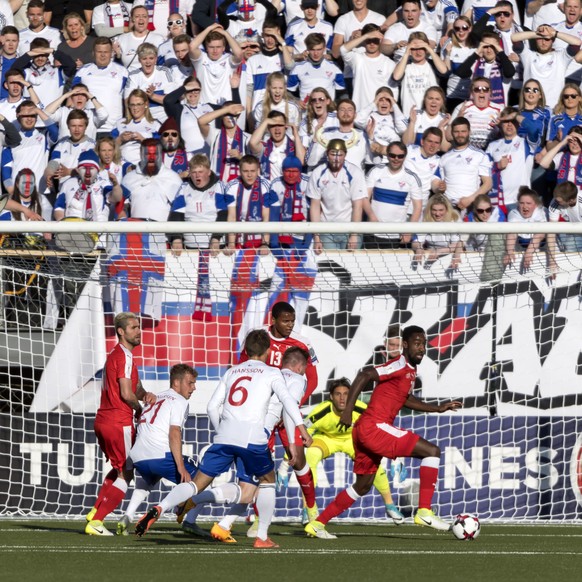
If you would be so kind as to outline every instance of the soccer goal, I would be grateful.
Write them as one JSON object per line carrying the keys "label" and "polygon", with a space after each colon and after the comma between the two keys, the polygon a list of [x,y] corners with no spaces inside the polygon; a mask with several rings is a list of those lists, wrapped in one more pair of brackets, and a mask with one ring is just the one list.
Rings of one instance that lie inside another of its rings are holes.
{"label": "soccer goal", "polygon": [[[544,235],[547,243],[533,253],[514,249],[511,243],[525,228],[511,224],[483,225],[476,234],[474,223],[377,224],[241,224],[236,230],[299,238],[314,232],[380,237],[401,234],[429,235],[427,244],[437,248],[451,241],[465,242],[478,235],[480,251],[445,252],[360,249],[352,251],[290,248],[263,254],[244,249],[232,255],[190,249],[174,255],[166,247],[166,233],[205,232],[205,224],[129,222],[102,223],[96,236],[88,223],[45,223],[42,229],[53,234],[54,243],[33,232],[38,224],[6,223],[0,256],[2,269],[0,404],[0,516],[78,516],[89,510],[106,469],[91,427],[99,403],[102,370],[107,352],[114,346],[113,313],[131,310],[141,315],[143,332],[138,364],[145,388],[154,392],[167,388],[170,366],[183,361],[194,365],[200,374],[185,433],[188,453],[199,458],[213,437],[204,410],[218,379],[236,359],[246,332],[266,324],[271,306],[279,300],[289,301],[297,309],[297,331],[310,339],[317,355],[319,384],[305,410],[327,398],[327,381],[344,376],[352,380],[363,365],[380,361],[387,330],[414,324],[427,330],[428,346],[415,395],[430,402],[461,399],[464,409],[443,415],[402,412],[396,423],[437,444],[443,452],[434,506],[442,517],[475,512],[482,519],[570,522],[580,520],[582,499],[582,280],[582,253],[563,252],[557,234],[582,234],[577,224],[527,224],[527,231]],[[395,503],[409,516],[415,505],[418,486],[418,462],[408,459],[385,460]],[[317,503],[321,508],[352,480],[351,460],[340,454],[326,459],[318,468]],[[292,476],[287,489],[278,495],[277,519],[296,520],[301,513],[300,489]],[[382,498],[375,491],[348,512],[347,519],[386,519]],[[228,223],[216,223],[212,233],[230,233]],[[213,507],[203,515],[221,515],[223,508]],[[276,447],[277,463],[283,452]]]}

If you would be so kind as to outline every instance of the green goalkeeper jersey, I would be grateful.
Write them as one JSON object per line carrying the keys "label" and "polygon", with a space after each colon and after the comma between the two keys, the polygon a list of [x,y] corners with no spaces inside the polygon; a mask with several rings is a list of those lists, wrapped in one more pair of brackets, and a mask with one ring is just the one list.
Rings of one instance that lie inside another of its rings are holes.
{"label": "green goalkeeper jersey", "polygon": [[[306,418],[306,426],[310,434],[314,437],[321,435],[341,440],[351,439],[352,428],[345,431],[340,431],[337,426],[340,416],[335,413],[333,409],[332,402],[328,400],[318,405],[311,410]],[[363,401],[357,400],[352,413],[352,426],[361,415],[367,406]]]}

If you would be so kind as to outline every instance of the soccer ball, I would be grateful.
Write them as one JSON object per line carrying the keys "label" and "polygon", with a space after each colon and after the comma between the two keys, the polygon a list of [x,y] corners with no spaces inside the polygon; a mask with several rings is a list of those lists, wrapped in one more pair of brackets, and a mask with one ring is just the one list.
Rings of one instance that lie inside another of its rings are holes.
{"label": "soccer ball", "polygon": [[452,528],[453,535],[460,540],[474,540],[479,536],[481,527],[477,516],[466,514],[459,514],[455,519]]}

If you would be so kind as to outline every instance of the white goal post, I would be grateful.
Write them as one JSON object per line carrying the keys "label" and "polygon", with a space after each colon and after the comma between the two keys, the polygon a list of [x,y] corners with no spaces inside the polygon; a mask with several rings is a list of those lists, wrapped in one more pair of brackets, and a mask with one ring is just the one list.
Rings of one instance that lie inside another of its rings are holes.
{"label": "white goal post", "polygon": [[[566,223],[521,224],[429,223],[380,224],[236,223],[237,233],[459,234],[463,240],[478,229],[490,238],[483,252],[461,252],[460,263],[451,269],[451,254],[426,262],[414,261],[412,250],[385,250],[273,252],[256,257],[252,251],[213,255],[199,250],[184,251],[177,256],[166,249],[165,234],[190,232],[226,234],[233,231],[233,223],[196,224],[122,221],[118,222],[4,223],[0,229],[6,236],[0,251],[2,299],[0,314],[0,516],[43,516],[78,517],[90,508],[106,470],[92,430],[105,356],[116,342],[111,327],[113,312],[136,307],[142,317],[143,339],[137,361],[145,387],[155,392],[167,388],[170,366],[183,361],[194,365],[200,374],[185,433],[188,453],[200,458],[212,438],[204,408],[219,377],[236,359],[241,340],[249,329],[263,325],[273,301],[290,300],[298,313],[298,331],[310,339],[318,356],[319,385],[305,410],[325,399],[328,380],[345,376],[352,380],[360,367],[376,361],[389,326],[421,325],[428,333],[428,351],[418,370],[422,385],[416,395],[432,402],[459,398],[465,407],[459,412],[439,415],[402,412],[396,423],[439,445],[442,455],[434,507],[442,517],[474,512],[484,520],[579,522],[582,509],[582,254],[552,250],[555,266],[550,269],[547,249],[537,251],[526,266],[519,251],[511,263],[506,259],[507,234],[582,235],[582,224]],[[419,463],[409,458],[385,462],[395,502],[409,517],[416,501]],[[317,502],[321,508],[352,480],[351,461],[341,454],[325,460],[318,468]],[[77,254],[47,247],[34,232],[80,235],[100,231],[95,250]],[[287,490],[277,497],[277,518],[295,520],[301,515],[300,489],[292,476]],[[348,512],[347,519],[386,519],[382,498],[374,491]],[[219,506],[204,511],[207,518],[223,514]],[[277,462],[283,455],[277,446]]]}

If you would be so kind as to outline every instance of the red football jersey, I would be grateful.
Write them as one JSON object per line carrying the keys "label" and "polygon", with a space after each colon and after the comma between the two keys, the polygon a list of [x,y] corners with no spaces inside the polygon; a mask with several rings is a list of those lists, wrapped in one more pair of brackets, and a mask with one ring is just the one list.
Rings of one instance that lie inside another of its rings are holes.
{"label": "red football jersey", "polygon": [[416,368],[407,362],[406,358],[402,355],[397,358],[375,367],[379,376],[379,380],[373,392],[367,408],[362,414],[361,418],[379,422],[392,424],[396,416],[403,406],[415,385],[416,373]]}
{"label": "red football jersey", "polygon": [[105,365],[102,387],[100,406],[96,416],[102,421],[127,425],[132,425],[134,416],[134,410],[122,400],[120,392],[119,379],[124,378],[131,379],[132,392],[136,393],[139,380],[138,371],[133,358],[132,353],[120,344],[117,344],[115,348],[110,352]]}
{"label": "red football jersey", "polygon": [[[274,367],[281,368],[283,356],[286,350],[293,346],[299,347],[305,350],[310,354],[306,371],[307,384],[306,389],[300,404],[301,406],[306,402],[317,386],[318,382],[318,378],[316,365],[318,362],[314,349],[308,339],[293,331],[289,337],[285,338],[276,338],[271,331],[271,327],[268,326],[265,328],[269,335],[271,342],[270,346],[271,350],[267,364]],[[243,349],[239,363],[245,361],[249,358]]]}

